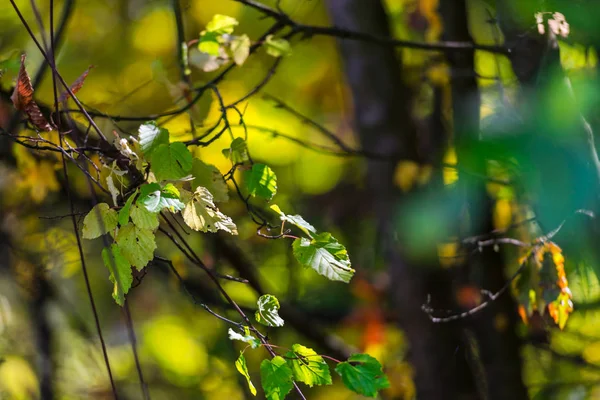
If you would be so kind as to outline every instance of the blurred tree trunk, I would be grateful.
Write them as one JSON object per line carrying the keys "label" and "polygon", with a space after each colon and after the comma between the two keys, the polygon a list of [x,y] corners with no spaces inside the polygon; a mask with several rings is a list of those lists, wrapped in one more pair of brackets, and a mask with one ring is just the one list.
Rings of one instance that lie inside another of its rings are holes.
{"label": "blurred tree trunk", "polygon": [[[464,359],[457,355],[457,349],[462,348],[458,335],[457,324],[433,324],[421,307],[428,295],[448,299],[450,287],[446,273],[439,268],[436,262],[420,260],[407,255],[402,243],[396,239],[397,221],[394,215],[410,199],[411,195],[402,195],[393,182],[396,160],[369,159],[365,178],[366,196],[370,199],[365,206],[377,227],[379,235],[379,245],[385,263],[389,268],[392,306],[409,341],[409,358],[415,370],[415,381],[419,399],[472,398],[472,384],[469,370],[464,363]],[[411,102],[409,88],[403,83],[400,57],[394,48],[356,41],[340,41],[341,54],[345,69],[348,84],[352,92],[355,126],[362,148],[369,152],[386,155],[401,153],[412,159],[418,159],[415,129],[410,112]],[[328,0],[328,8],[333,24],[338,27],[385,37],[391,36],[385,10],[380,0]],[[445,143],[431,143],[431,147],[438,153]]]}
{"label": "blurred tree trunk", "polygon": [[[468,215],[469,225],[466,232],[461,232],[463,236],[475,236],[493,231],[493,201],[489,197],[486,190],[486,182],[479,177],[487,175],[486,160],[476,146],[480,140],[480,97],[474,69],[474,50],[461,52],[448,52],[447,57],[451,70],[451,84],[454,143],[457,153],[458,162],[461,169],[477,174],[460,174],[459,181],[460,194],[464,209],[460,213],[462,220]],[[474,334],[480,362],[485,372],[485,387],[488,399],[528,399],[527,392],[521,376],[520,341],[516,334],[517,315],[515,302],[508,292],[496,300],[484,310],[466,321]],[[496,292],[504,286],[507,278],[504,273],[505,262],[501,253],[488,246],[477,252],[466,261],[478,287]],[[440,11],[444,24],[443,40],[450,41],[473,42],[469,30],[466,0],[448,0],[440,2]]]}

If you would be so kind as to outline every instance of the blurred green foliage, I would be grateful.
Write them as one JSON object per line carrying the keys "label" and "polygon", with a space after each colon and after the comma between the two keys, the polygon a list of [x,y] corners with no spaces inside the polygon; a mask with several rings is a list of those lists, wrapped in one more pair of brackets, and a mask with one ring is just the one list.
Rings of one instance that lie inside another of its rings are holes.
{"label": "blurred green foliage", "polygon": [[[235,241],[249,256],[267,292],[305,311],[353,347],[382,361],[390,381],[389,398],[414,398],[413,370],[406,360],[407,345],[401,332],[385,318],[378,280],[387,281],[386,272],[368,262],[376,236],[372,228],[355,221],[340,220],[337,208],[357,203],[336,193],[334,189],[363,181],[365,160],[323,154],[300,146],[276,133],[319,145],[329,144],[321,134],[259,94],[242,106],[248,130],[247,147],[254,160],[273,168],[248,172],[254,194],[268,198],[277,190],[276,202],[284,210],[295,210],[345,243],[358,273],[350,286],[328,281],[296,263],[288,244],[256,237],[256,227],[249,219],[241,202],[231,201],[219,207],[236,221],[240,239]],[[57,67],[69,83],[75,80],[90,64],[94,66],[78,96],[87,107],[116,115],[150,115],[184,105],[187,92],[179,68],[176,24],[169,1],[79,0],[76,4],[57,54]],[[54,334],[54,358],[60,399],[110,398],[110,389],[87,298],[71,227],[66,219],[39,219],[69,213],[67,203],[56,203],[61,188],[52,172],[60,167],[55,159],[35,160],[21,149],[14,149],[19,165],[17,189],[12,191],[0,186],[19,244],[39,255],[54,292],[47,310]],[[245,344],[230,342],[225,324],[193,305],[165,266],[151,264],[141,286],[132,288],[128,297],[135,326],[141,362],[153,399],[241,399],[250,396],[246,380],[233,366]],[[524,347],[524,378],[533,398],[545,399],[592,398],[600,395],[600,299],[599,268],[566,252],[566,270],[576,307],[563,332],[552,328],[549,347],[528,346]],[[292,49],[263,91],[292,104],[294,108],[331,130],[349,146],[357,143],[352,128],[352,106],[334,38],[315,37],[290,43]],[[36,371],[35,324],[28,308],[33,290],[30,286],[35,265],[23,260],[0,273],[0,398],[31,399],[39,395]],[[558,111],[534,128],[558,132],[558,141],[567,130],[556,129],[569,107],[577,107],[594,122],[600,122],[594,112],[598,104],[597,53],[584,36],[590,26],[574,4],[561,11],[583,28],[572,22],[573,37],[560,42],[561,62],[571,78],[579,103],[569,104],[549,93],[545,100]],[[91,282],[116,381],[128,398],[140,396],[137,375],[121,308],[111,299],[112,288],[100,255],[101,243],[85,244]],[[516,80],[508,58],[476,50],[476,70],[482,94],[481,112],[485,138],[504,138],[511,134],[510,116]],[[453,204],[445,198],[422,197],[407,205],[405,224],[410,252],[422,256],[431,243],[442,243],[452,220]],[[186,40],[196,39],[216,13],[231,16],[241,22],[234,29],[255,41],[270,25],[260,14],[233,1],[182,0]],[[21,51],[27,52],[31,76],[43,61],[8,2],[0,3],[0,86],[7,90],[14,85]],[[416,41],[437,41],[442,28],[434,0],[386,0],[395,36]],[[424,100],[415,107],[415,115],[425,118],[431,114],[431,88],[422,82],[447,85],[449,79],[446,67],[435,62],[439,54],[401,48],[408,83]],[[250,57],[218,86],[226,104],[239,99],[263,79],[275,59],[267,53],[288,53],[285,45],[272,39],[270,47]],[[198,131],[213,125],[219,117],[221,109],[214,93],[207,91],[192,112],[161,120],[176,141],[191,140],[190,113]],[[497,28],[486,22],[494,11],[489,1],[469,1],[470,27],[477,44],[499,44],[503,39]],[[321,26],[329,23],[322,0],[283,0],[280,5],[295,20]],[[520,214],[513,190],[489,184],[488,189],[495,199],[495,225],[500,228],[509,226]],[[235,273],[216,251],[213,238],[195,233],[186,238],[207,265],[226,275]],[[221,152],[231,146],[231,138],[225,134],[208,148],[194,148],[194,155],[226,174],[232,164]],[[162,256],[171,259],[184,278],[206,280],[164,237],[156,236]],[[426,167],[404,164],[398,166],[397,184],[400,189],[416,186],[428,178]],[[259,296],[243,283],[225,282],[223,286],[242,307],[254,308]],[[299,342],[313,346],[297,332],[287,327],[268,331],[276,343],[288,348]],[[312,399],[353,399],[361,397],[335,385],[310,390]],[[86,212],[89,193],[84,177],[72,167],[78,212]],[[141,123],[103,119],[98,122],[104,132],[136,133]],[[264,350],[244,352],[251,381],[258,386]],[[218,74],[193,67],[198,51],[190,47],[191,81],[198,85]],[[40,103],[52,103],[52,82],[47,73],[35,94]],[[562,206],[562,192],[540,198],[552,215]],[[237,112],[227,111],[235,137],[245,137]],[[514,173],[493,165],[489,168],[491,176],[502,180]],[[29,0],[18,0],[17,4],[35,28]],[[455,169],[444,170],[444,182],[450,186],[458,179]],[[456,257],[454,247],[440,245],[439,257]],[[48,2],[38,2],[41,14],[48,15]],[[448,164],[457,163],[451,148],[445,160]],[[57,17],[65,0],[55,2]],[[268,179],[272,171],[277,174],[276,184]],[[0,109],[0,119],[5,119],[8,111]],[[561,180],[559,167],[554,176]]]}

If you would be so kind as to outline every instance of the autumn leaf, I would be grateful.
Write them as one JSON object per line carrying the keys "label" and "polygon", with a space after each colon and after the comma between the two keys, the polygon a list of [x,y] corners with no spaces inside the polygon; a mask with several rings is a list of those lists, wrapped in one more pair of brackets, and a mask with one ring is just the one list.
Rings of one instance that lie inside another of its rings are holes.
{"label": "autumn leaf", "polygon": [[[70,91],[74,94],[78,92],[82,87],[84,83],[86,78],[90,71],[94,66],[90,65],[75,81],[70,87]],[[68,100],[71,95],[68,90],[64,90],[61,94],[58,100],[59,102],[63,102],[67,100]]]}
{"label": "autumn leaf", "polygon": [[24,53],[21,57],[21,64],[15,88],[11,96],[11,100],[15,108],[20,111],[24,111],[28,115],[29,119],[34,126],[40,130],[45,131],[51,131],[55,129],[54,125],[48,122],[33,99],[33,94],[34,90],[29,76],[25,68],[25,62],[26,56]]}

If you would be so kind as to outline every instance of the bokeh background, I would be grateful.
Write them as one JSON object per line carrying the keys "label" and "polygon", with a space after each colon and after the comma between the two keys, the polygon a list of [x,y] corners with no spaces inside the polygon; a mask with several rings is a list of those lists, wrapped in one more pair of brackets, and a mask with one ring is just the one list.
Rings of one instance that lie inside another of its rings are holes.
{"label": "bokeh background", "polygon": [[[351,347],[381,360],[393,386],[382,394],[387,398],[412,399],[415,393],[405,339],[385,301],[389,278],[385,265],[372,262],[378,238],[374,226],[353,216],[360,214],[360,199],[347,196],[348,188],[364,185],[365,159],[327,154],[297,145],[278,133],[319,145],[330,145],[320,132],[260,94],[243,103],[249,149],[254,160],[270,165],[278,175],[278,193],[274,201],[285,211],[301,214],[316,227],[332,232],[349,251],[357,275],[349,285],[330,282],[310,270],[302,269],[292,256],[289,242],[259,238],[242,202],[234,197],[220,208],[238,224],[239,236],[232,239],[251,261],[266,291],[307,315],[306,324],[317,323]],[[63,191],[60,160],[50,154],[40,158],[17,146],[11,150],[18,168],[3,166],[0,175],[3,225],[21,249],[40,259],[47,274],[49,297],[42,310],[36,309],[36,265],[21,256],[0,259],[0,399],[33,399],[39,396],[36,341],[40,311],[47,316],[51,330],[57,394],[60,399],[111,398],[110,389],[84,283],[75,241],[69,218],[49,218],[69,214]],[[57,67],[68,82],[74,80],[90,65],[94,66],[78,96],[87,107],[112,115],[150,115],[184,105],[185,86],[180,81],[176,28],[171,1],[118,0],[76,1],[57,54]],[[143,370],[153,399],[244,399],[249,395],[244,378],[236,372],[233,363],[243,345],[229,341],[226,325],[194,305],[164,265],[150,265],[141,284],[128,295]],[[532,396],[539,398],[581,399],[600,395],[600,288],[595,266],[571,261],[567,253],[567,272],[576,307],[564,331],[549,327],[549,346],[523,346],[524,380]],[[335,40],[326,36],[292,41],[292,56],[286,57],[262,92],[273,96],[331,130],[351,147],[358,143],[353,127],[352,102]],[[91,282],[116,382],[126,398],[140,398],[139,385],[123,312],[111,299],[112,286],[100,257],[101,243],[86,243],[85,248]],[[590,29],[577,7],[569,2],[562,11],[571,22],[572,36],[560,41],[561,63],[572,80],[583,109],[595,122],[597,62],[595,47],[585,35]],[[253,42],[273,24],[259,13],[234,1],[185,0],[181,1],[186,40],[193,40],[216,13],[238,18],[236,32],[248,34]],[[433,85],[448,86],[449,73],[439,53],[401,48],[407,84],[415,95],[415,119],[425,121],[432,112]],[[27,65],[32,76],[43,60],[8,2],[0,3],[0,86],[10,92],[18,71],[20,53],[28,53]],[[499,126],[494,118],[504,99],[512,99],[517,82],[507,57],[476,50],[475,65],[482,97],[481,115],[483,126]],[[435,0],[385,0],[395,37],[415,41],[436,41],[441,37],[442,25]],[[275,60],[261,49],[218,85],[226,104],[239,99],[262,80]],[[478,44],[500,45],[504,39],[492,20],[494,4],[481,0],[468,1],[470,30]],[[509,227],[520,210],[513,188],[490,184],[487,189],[494,199],[494,223],[497,230]],[[323,0],[283,0],[280,5],[294,20],[314,25],[330,24]],[[157,254],[173,260],[176,268],[203,293],[205,276],[186,261],[174,246],[159,235]],[[202,259],[222,272],[235,274],[209,235],[192,234],[187,238]],[[404,192],[429,180],[432,167],[407,161],[398,163],[395,184]],[[207,91],[192,113],[198,131],[217,121],[221,111],[212,91]],[[226,134],[209,147],[193,150],[207,163],[216,165],[224,174],[232,166],[220,151],[230,145]],[[300,330],[289,327],[268,330],[270,339],[285,347],[297,342],[318,348],[319,344],[304,337]],[[190,140],[190,113],[159,120],[176,140]],[[311,399],[359,399],[334,378],[334,386],[308,390]],[[71,167],[77,212],[84,213],[89,209],[89,191],[84,176]],[[242,283],[224,282],[224,287],[241,306],[254,308],[258,295]],[[97,119],[103,132],[135,133],[140,123]],[[52,104],[52,82],[48,73],[35,93],[40,103]],[[258,366],[264,354],[259,350],[245,352],[254,383],[259,383]],[[195,50],[191,50],[192,80],[197,87],[216,75],[194,67]],[[435,212],[418,222],[419,234],[426,235],[440,223]],[[456,245],[439,243],[440,264],[456,255]],[[18,0],[17,4],[38,33],[29,0]],[[10,103],[0,103],[0,124],[6,125],[12,113]],[[454,168],[443,168],[444,185],[454,185],[458,176]],[[451,146],[443,159],[449,166],[457,161]],[[49,1],[37,1],[41,14],[48,15]],[[57,18],[65,1],[55,1]],[[529,328],[521,324],[521,334],[525,338]],[[235,126],[234,133],[244,135],[243,127]],[[557,97],[556,109],[567,106]],[[447,101],[443,113],[451,113]]]}

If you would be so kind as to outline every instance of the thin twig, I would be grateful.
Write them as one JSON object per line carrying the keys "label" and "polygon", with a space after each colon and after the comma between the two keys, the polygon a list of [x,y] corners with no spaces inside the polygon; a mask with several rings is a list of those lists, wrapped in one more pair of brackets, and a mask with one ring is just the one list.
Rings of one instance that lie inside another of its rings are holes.
{"label": "thin twig", "polygon": [[253,0],[233,0],[255,9],[267,16],[290,27],[296,33],[300,33],[307,37],[319,35],[352,40],[362,41],[382,45],[407,48],[417,49],[429,51],[463,51],[482,50],[494,53],[504,54],[508,54],[512,51],[508,47],[475,44],[470,42],[454,42],[450,41],[434,43],[415,42],[411,41],[377,36],[366,33],[344,29],[337,27],[331,27],[308,25],[295,22],[286,14]]}

